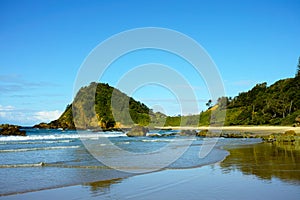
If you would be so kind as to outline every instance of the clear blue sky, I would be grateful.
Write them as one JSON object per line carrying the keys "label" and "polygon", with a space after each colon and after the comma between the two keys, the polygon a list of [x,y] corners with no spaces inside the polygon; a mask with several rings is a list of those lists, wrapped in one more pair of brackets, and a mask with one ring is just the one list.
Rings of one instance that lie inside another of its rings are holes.
{"label": "clear blue sky", "polygon": [[[160,27],[172,29],[183,33],[194,39],[205,48],[216,64],[220,72],[228,96],[235,96],[240,92],[249,90],[257,83],[266,82],[270,85],[277,80],[294,76],[300,52],[300,2],[296,0],[268,1],[261,0],[245,1],[196,1],[161,1],[157,0],[147,1],[108,1],[71,1],[60,0],[28,1],[0,0],[0,123],[12,123],[24,125],[31,125],[39,122],[52,120],[59,115],[72,100],[73,96],[73,85],[79,68],[92,49],[110,36],[129,29],[144,27]],[[139,60],[138,64],[154,61],[164,61],[186,76],[194,87],[200,90],[196,91],[200,110],[205,108],[205,100],[210,98],[207,92],[203,91],[203,83],[193,79],[193,75],[181,61],[176,62],[176,58],[168,60],[169,56],[163,53],[151,52],[138,54],[134,58]],[[154,91],[161,90],[150,86],[136,92],[133,96],[151,106],[158,104],[150,100],[156,97]],[[118,67],[114,67],[102,80],[114,86],[117,78],[112,75],[118,72]],[[167,113],[171,115],[179,114],[175,105],[166,102],[162,105]],[[167,91],[166,96],[162,98],[168,99]]]}

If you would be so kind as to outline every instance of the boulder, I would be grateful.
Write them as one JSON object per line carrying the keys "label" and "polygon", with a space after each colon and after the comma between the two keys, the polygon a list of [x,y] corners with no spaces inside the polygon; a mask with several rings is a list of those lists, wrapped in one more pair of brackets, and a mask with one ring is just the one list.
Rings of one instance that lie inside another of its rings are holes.
{"label": "boulder", "polygon": [[295,118],[295,122],[293,126],[295,127],[300,126],[300,115],[299,115]]}
{"label": "boulder", "polygon": [[146,136],[147,132],[149,131],[148,128],[146,128],[142,126],[136,126],[132,127],[130,131],[125,134],[129,137],[137,137]]}
{"label": "boulder", "polygon": [[197,132],[196,130],[183,130],[181,131],[180,131],[179,135],[184,136],[196,136]]}
{"label": "boulder", "polygon": [[160,137],[166,137],[175,136],[178,134],[174,132],[175,133],[167,133],[163,134],[155,133],[147,134],[148,137],[155,137],[153,138]]}
{"label": "boulder", "polygon": [[284,131],[286,132],[282,135],[287,136],[296,136],[296,132],[293,130],[287,130],[289,131]]}
{"label": "boulder", "polygon": [[157,133],[152,133],[147,135],[149,137],[162,137],[162,135]]}
{"label": "boulder", "polygon": [[3,124],[5,125],[1,125],[0,130],[0,135],[9,136],[26,136],[26,131],[22,130],[20,130],[20,127],[15,125]]}
{"label": "boulder", "polygon": [[296,133],[294,130],[289,130],[284,133],[274,134],[273,134],[266,136],[264,136],[262,137],[263,141],[267,142],[276,143],[295,143],[293,142],[299,143],[300,139],[300,138]]}
{"label": "boulder", "polygon": [[206,137],[209,131],[206,129],[204,130],[202,130],[195,135],[198,137]]}

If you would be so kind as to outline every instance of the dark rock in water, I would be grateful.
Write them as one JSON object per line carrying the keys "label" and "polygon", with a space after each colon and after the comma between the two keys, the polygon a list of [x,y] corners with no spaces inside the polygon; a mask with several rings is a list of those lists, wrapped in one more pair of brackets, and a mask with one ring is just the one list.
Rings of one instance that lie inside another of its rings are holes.
{"label": "dark rock in water", "polygon": [[224,133],[220,135],[222,136],[220,137],[229,138],[247,138],[247,136],[242,133]]}
{"label": "dark rock in water", "polygon": [[160,137],[166,137],[175,136],[178,134],[176,133],[168,133],[162,134],[156,133],[152,133],[147,135],[149,137],[155,137],[153,138]]}
{"label": "dark rock in water", "polygon": [[202,130],[195,135],[198,137],[206,137],[209,131],[206,129],[204,130]]}
{"label": "dark rock in water", "polygon": [[179,135],[184,136],[196,136],[197,132],[196,130],[183,130],[181,131],[180,131]]}
{"label": "dark rock in water", "polygon": [[157,133],[152,133],[147,135],[149,137],[162,137],[162,135]]}
{"label": "dark rock in water", "polygon": [[129,137],[135,137],[146,136],[146,133],[149,131],[148,128],[146,128],[142,126],[135,126],[133,127],[132,127],[130,131],[127,133],[125,134]]}
{"label": "dark rock in water", "polygon": [[176,136],[178,134],[174,132],[175,133],[172,133],[162,134],[163,137]]}
{"label": "dark rock in water", "polygon": [[20,130],[20,126],[5,124],[0,126],[0,135],[11,136],[26,136],[26,131],[22,130]]}
{"label": "dark rock in water", "polygon": [[210,131],[207,129],[203,129],[205,130],[202,130],[195,135],[198,137],[211,137],[209,138],[216,137],[224,137],[220,131]]}
{"label": "dark rock in water", "polygon": [[92,129],[92,132],[124,132],[126,131],[120,128],[105,128],[107,129],[101,128],[97,128],[99,129]]}

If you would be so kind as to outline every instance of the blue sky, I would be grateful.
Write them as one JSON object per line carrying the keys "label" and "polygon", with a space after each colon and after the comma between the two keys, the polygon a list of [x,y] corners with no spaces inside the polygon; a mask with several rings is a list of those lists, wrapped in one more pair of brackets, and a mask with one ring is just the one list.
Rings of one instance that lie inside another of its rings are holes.
{"label": "blue sky", "polygon": [[[169,0],[163,1],[66,1],[62,0],[54,1],[29,1],[0,0],[0,119],[0,123],[11,123],[25,125],[30,125],[43,121],[53,120],[64,110],[67,104],[71,103],[73,96],[73,86],[78,72],[83,61],[98,44],[115,34],[131,29],[145,27],[161,27],[176,30],[194,39],[207,51],[217,66],[224,83],[227,96],[235,96],[240,92],[250,90],[256,83],[265,82],[271,84],[280,79],[294,76],[300,52],[300,2],[296,0],[268,1],[220,1],[173,1]],[[110,68],[101,80],[115,86],[118,79],[124,73],[139,64],[154,62],[166,64],[172,67],[186,78],[195,89],[199,110],[205,109],[205,101],[210,97],[203,80],[197,78],[188,65],[181,60],[164,52],[154,51],[143,51],[118,60],[115,65]],[[160,106],[167,114],[174,115],[181,113],[171,93],[165,89],[154,86],[148,86],[138,90],[131,95],[151,106]],[[120,70],[123,64],[127,67]]]}

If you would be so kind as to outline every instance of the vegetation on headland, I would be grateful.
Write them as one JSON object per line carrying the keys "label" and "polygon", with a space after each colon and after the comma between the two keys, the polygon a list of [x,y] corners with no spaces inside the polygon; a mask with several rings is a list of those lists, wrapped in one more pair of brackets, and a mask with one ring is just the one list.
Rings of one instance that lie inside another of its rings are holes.
{"label": "vegetation on headland", "polygon": [[162,113],[155,113],[143,103],[137,101],[118,90],[106,84],[100,83],[92,83],[88,86],[81,88],[77,94],[72,104],[68,105],[65,111],[58,119],[48,123],[42,123],[34,126],[40,128],[52,128],[75,129],[75,120],[77,129],[86,129],[90,128],[95,129],[100,128],[106,130],[123,127],[132,126],[135,124],[148,127],[150,123],[153,126],[189,126],[193,127],[215,125],[223,125],[227,126],[238,125],[269,125],[300,126],[300,58],[295,77],[280,80],[269,86],[265,83],[255,85],[251,90],[244,92],[233,98],[229,97],[220,97],[214,105],[212,100],[208,100],[207,105],[208,109],[196,115],[184,116],[167,116]]}
{"label": "vegetation on headland", "polygon": [[144,126],[148,125],[150,121],[150,115],[156,116],[146,105],[128,96],[117,89],[103,83],[97,83],[93,82],[88,86],[81,88],[78,92],[72,104],[68,105],[65,111],[58,119],[51,122],[49,124],[43,123],[34,126],[38,128],[52,128],[75,129],[75,123],[77,129],[95,129],[100,128],[106,130],[117,128],[121,126],[130,126],[137,124]]}
{"label": "vegetation on headland", "polygon": [[[210,107],[199,115],[186,116],[182,117],[178,116],[174,117],[167,117],[166,126],[177,126],[181,125],[186,126],[204,126],[216,124],[219,124],[227,126],[236,125],[277,125],[300,126],[300,67],[295,77],[286,79],[280,80],[269,86],[265,83],[258,84],[247,92],[243,92],[234,98],[226,97],[220,97],[215,105],[211,107],[211,100],[207,103]],[[300,66],[300,60],[299,62],[299,68]]]}

